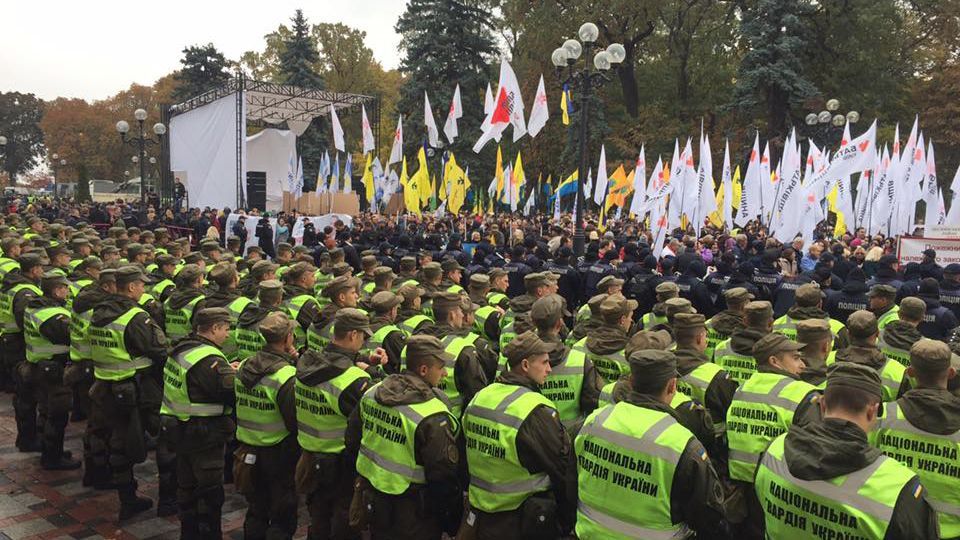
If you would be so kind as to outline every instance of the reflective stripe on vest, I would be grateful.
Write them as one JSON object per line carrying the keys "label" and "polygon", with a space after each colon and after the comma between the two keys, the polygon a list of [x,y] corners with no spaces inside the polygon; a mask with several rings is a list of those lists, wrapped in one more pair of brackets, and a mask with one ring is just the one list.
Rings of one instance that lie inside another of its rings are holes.
{"label": "reflective stripe on vest", "polygon": [[409,336],[413,334],[419,325],[425,322],[432,321],[432,319],[426,315],[415,315],[405,320],[400,324],[400,328]]}
{"label": "reflective stripe on vest", "polygon": [[882,330],[876,344],[877,348],[890,360],[894,360],[905,367],[910,367],[910,351],[894,347],[886,343],[883,332]]}
{"label": "reflective stripe on vest", "polygon": [[298,323],[294,326],[295,346],[300,348],[307,344],[307,333],[302,327],[297,320],[300,312],[304,305],[309,302],[316,303],[316,299],[311,295],[301,294],[283,302],[284,309],[286,309],[291,320]]}
{"label": "reflective stripe on vest", "polygon": [[151,288],[151,294],[157,301],[161,301],[164,292],[171,287],[175,287],[175,283],[171,280],[169,278],[165,278]]}
{"label": "reflective stripe on vest", "polygon": [[960,473],[957,457],[960,452],[960,431],[944,435],[927,432],[915,426],[905,418],[897,402],[885,403],[885,410],[877,428],[870,436],[871,442],[888,456],[906,465],[919,476],[922,484],[928,491],[927,501],[937,511],[941,536],[945,538],[954,538],[960,536],[960,492],[956,488],[956,480]]}
{"label": "reflective stripe on vest", "polygon": [[91,325],[88,329],[89,340],[91,347],[91,356],[94,362],[94,374],[96,379],[114,381],[120,381],[128,379],[134,376],[137,370],[152,367],[152,361],[145,357],[132,357],[128,351],[125,341],[125,331],[127,326],[136,315],[146,312],[138,306],[132,308],[104,326]]}
{"label": "reflective stripe on vest", "polygon": [[[706,404],[706,392],[715,377],[725,372],[718,365],[711,363],[702,363],[695,368],[691,372],[677,378],[677,391],[687,396],[702,404]],[[721,418],[715,418],[714,423],[715,431],[719,436],[723,434],[726,428],[726,424]]]}
{"label": "reflective stripe on vest", "polygon": [[490,291],[487,296],[487,301],[488,305],[496,306],[500,306],[503,302],[509,298],[503,293],[496,291]]}
{"label": "reflective stripe on vest", "polygon": [[379,385],[374,385],[364,395],[360,402],[362,425],[361,446],[356,465],[358,473],[369,481],[374,488],[383,493],[391,495],[403,494],[412,484],[426,484],[425,469],[416,462],[415,433],[419,423],[428,417],[438,414],[445,414],[455,428],[457,422],[449,413],[447,406],[437,397],[415,404],[395,406],[386,406],[376,402],[375,393]]}
{"label": "reflective stripe on vest", "polygon": [[[239,375],[235,380],[237,428],[236,437],[241,442],[255,446],[273,446],[284,440],[289,434],[277,404],[277,398],[280,388],[292,377],[296,375],[296,368],[290,365],[284,365],[279,370],[264,376],[251,388],[243,384]],[[244,364],[241,364],[238,373],[242,370]]]}
{"label": "reflective stripe on vest", "polygon": [[729,469],[731,479],[751,482],[761,455],[769,442],[786,431],[792,423],[796,409],[806,396],[817,389],[812,385],[780,374],[757,372],[736,391],[727,413],[727,434],[729,446]]}
{"label": "reflective stripe on vest", "polygon": [[52,344],[40,331],[41,326],[48,320],[57,316],[62,316],[69,319],[71,315],[70,311],[63,307],[52,306],[39,309],[26,308],[24,312],[24,337],[26,353],[26,360],[31,363],[36,363],[43,360],[48,360],[57,355],[68,353],[70,349],[68,345]]}
{"label": "reflective stripe on vest", "polygon": [[574,349],[581,347],[593,364],[597,372],[605,382],[609,382],[618,380],[622,377],[630,373],[629,365],[626,361],[624,349],[602,355],[591,352],[586,344],[586,338],[583,338],[571,348]]}
{"label": "reflective stripe on vest", "polygon": [[884,538],[901,491],[915,477],[914,473],[895,460],[882,455],[867,467],[844,476],[828,480],[809,481],[796,478],[790,472],[784,456],[784,435],[780,435],[770,445],[758,469],[754,488],[765,516],[767,538],[815,538],[828,531],[832,537],[880,540]]}
{"label": "reflective stripe on vest", "polygon": [[164,364],[163,383],[163,398],[159,414],[173,416],[182,421],[186,421],[193,417],[208,417],[224,415],[227,411],[223,404],[209,403],[195,403],[190,400],[187,379],[189,370],[201,360],[210,356],[215,356],[226,360],[224,354],[217,348],[206,344],[202,344],[169,357]]}
{"label": "reflective stripe on vest", "polygon": [[878,330],[882,331],[887,325],[894,321],[899,320],[899,305],[894,304],[889,310],[885,312],[878,318],[877,322],[878,326]]}
{"label": "reflective stripe on vest", "polygon": [[671,517],[671,496],[674,474],[683,452],[694,435],[667,413],[622,402],[593,412],[587,419],[575,440],[575,450],[578,457],[578,490],[579,500],[576,531],[579,538],[612,538],[621,535],[631,538],[674,538],[682,529],[683,525],[673,525]]}
{"label": "reflective stripe on vest", "polygon": [[487,335],[485,328],[486,322],[491,315],[497,311],[497,308],[491,305],[485,305],[475,311],[474,329],[476,333],[482,336],[489,341],[493,342],[492,336]]}
{"label": "reflective stripe on vest", "polygon": [[463,424],[466,441],[466,454],[470,480],[468,491],[471,507],[490,513],[516,510],[530,495],[547,490],[552,486],[547,473],[531,474],[520,462],[517,452],[516,437],[521,426],[534,409],[540,406],[554,408],[552,402],[539,393],[524,387],[495,382],[477,393],[464,412]]}
{"label": "reflective stripe on vest", "polygon": [[333,338],[334,328],[334,324],[332,320],[317,331],[317,324],[311,325],[308,329],[306,335],[306,344],[309,350],[320,351],[327,347]]}
{"label": "reflective stripe on vest", "polygon": [[42,292],[40,288],[31,283],[21,283],[12,287],[7,291],[0,293],[0,333],[6,335],[22,333],[22,329],[18,326],[13,309],[14,300],[17,294],[24,290],[32,291],[37,296],[42,296]]}
{"label": "reflective stripe on vest", "polygon": [[641,320],[641,327],[646,330],[649,330],[658,325],[665,324],[669,321],[665,315],[658,315],[651,311],[651,312],[644,314]]}
{"label": "reflective stripe on vest", "polygon": [[239,353],[239,349],[236,338],[237,324],[240,315],[247,306],[254,303],[253,300],[243,296],[239,296],[228,304],[226,307],[230,312],[230,329],[227,338],[221,347],[224,354],[228,361],[233,361],[238,359]]}
{"label": "reflective stripe on vest", "polygon": [[192,318],[194,309],[198,302],[205,298],[204,294],[199,294],[178,310],[172,307],[169,299],[164,303],[165,321],[165,329],[167,336],[171,341],[186,336],[192,332]]}
{"label": "reflective stripe on vest", "polygon": [[72,362],[78,362],[92,359],[88,333],[93,314],[93,310],[91,309],[81,313],[75,310],[71,312],[71,316],[69,328],[70,334],[70,358]]}
{"label": "reflective stripe on vest", "polygon": [[[466,336],[460,336],[450,335],[441,340],[444,350],[449,355],[450,360],[445,362],[446,374],[437,385],[437,389],[441,391],[447,396],[449,410],[456,418],[460,418],[463,408],[462,397],[455,384],[455,370],[456,362],[463,350],[468,347],[473,347],[479,336],[474,333],[470,333]],[[401,352],[400,363],[401,370],[406,370],[407,349],[405,345]]]}
{"label": "reflective stripe on vest", "polygon": [[[909,379],[906,373],[906,367],[896,361],[887,358],[883,365],[878,371],[882,385],[882,402],[894,402],[899,396],[899,391],[905,380],[908,381],[906,387],[909,388]],[[836,361],[835,355],[827,358],[825,362],[827,366],[834,364]]]}
{"label": "reflective stripe on vest", "polygon": [[344,438],[347,425],[347,417],[339,407],[339,398],[343,391],[359,379],[371,379],[366,372],[354,366],[350,366],[334,378],[312,386],[306,385],[298,379],[295,381],[296,403],[296,412],[298,428],[298,442],[303,449],[313,452],[331,454],[340,454],[345,448]]}
{"label": "reflective stripe on vest", "polygon": [[586,356],[582,350],[571,350],[559,364],[553,367],[540,389],[544,396],[551,400],[557,410],[562,423],[569,428],[585,418],[580,408],[580,401],[584,380],[585,360]]}
{"label": "reflective stripe on vest", "polygon": [[237,360],[243,360],[252,356],[259,352],[265,344],[265,340],[258,330],[258,323],[251,328],[245,327],[236,328],[234,339],[237,345]]}
{"label": "reflective stripe on vest", "polygon": [[728,338],[720,343],[714,353],[714,362],[730,375],[731,378],[739,385],[743,385],[756,371],[756,360],[751,356],[741,355],[732,350],[731,339]]}
{"label": "reflective stripe on vest", "polygon": [[391,324],[386,324],[380,328],[369,338],[365,342],[360,352],[361,358],[366,358],[376,350],[376,348],[382,347],[385,339],[393,332],[404,332],[398,326]]}

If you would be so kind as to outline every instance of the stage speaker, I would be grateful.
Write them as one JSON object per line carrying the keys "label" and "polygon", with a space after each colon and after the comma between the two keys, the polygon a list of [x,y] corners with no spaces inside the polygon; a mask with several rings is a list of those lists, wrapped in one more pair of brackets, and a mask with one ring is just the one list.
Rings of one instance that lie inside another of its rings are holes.
{"label": "stage speaker", "polygon": [[247,209],[258,208],[261,212],[265,210],[266,200],[266,173],[262,171],[248,171],[246,180],[247,182],[247,190],[246,203]]}

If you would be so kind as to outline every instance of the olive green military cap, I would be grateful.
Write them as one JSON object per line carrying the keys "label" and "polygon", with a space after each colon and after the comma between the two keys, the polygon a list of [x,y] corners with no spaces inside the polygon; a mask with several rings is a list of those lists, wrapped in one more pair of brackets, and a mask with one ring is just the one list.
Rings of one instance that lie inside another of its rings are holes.
{"label": "olive green military cap", "polygon": [[879,401],[882,399],[882,383],[877,370],[865,365],[850,362],[840,361],[827,367],[826,388],[829,390],[835,388],[840,389],[851,388],[867,392]]}
{"label": "olive green military cap", "polygon": [[897,295],[897,289],[892,286],[885,284],[878,284],[873,286],[867,294],[868,297],[884,297],[892,299],[895,299]]}
{"label": "olive green military cap", "polygon": [[753,345],[752,352],[754,359],[760,364],[767,364],[769,357],[786,352],[799,351],[802,347],[800,344],[779,333],[770,333],[761,338]]}
{"label": "olive green military cap", "polygon": [[800,320],[796,322],[796,341],[802,345],[819,342],[833,338],[833,334],[828,320],[817,318]]}
{"label": "olive green military cap", "polygon": [[734,287],[723,292],[724,298],[728,305],[733,304],[738,305],[755,299],[755,296],[743,287]]}
{"label": "olive green military cap", "polygon": [[446,352],[442,343],[437,337],[423,334],[411,336],[407,341],[406,345],[408,358],[421,360],[428,359],[444,363],[449,363],[454,360],[452,356]]}
{"label": "olive green military cap", "polygon": [[798,306],[809,307],[816,306],[822,299],[821,288],[815,283],[806,283],[797,288],[795,292],[795,301]]}
{"label": "olive green military cap", "polygon": [[137,281],[144,282],[146,281],[145,276],[140,268],[136,266],[128,265],[117,270],[116,275],[116,279],[118,288]]}
{"label": "olive green military cap", "polygon": [[294,329],[297,323],[288,316],[288,314],[282,311],[276,311],[268,314],[260,323],[258,327],[261,334],[268,343],[274,343],[279,342],[286,338]]}
{"label": "olive green military cap", "polygon": [[564,308],[564,300],[558,295],[552,294],[543,297],[535,301],[532,306],[530,312],[530,319],[536,323],[555,324],[561,318]]}
{"label": "olive green military cap", "polygon": [[910,347],[910,365],[916,369],[928,372],[938,372],[943,371],[950,367],[953,354],[949,346],[945,342],[922,338]]}
{"label": "olive green military cap", "polygon": [[354,308],[343,308],[338,310],[334,316],[334,332],[357,331],[361,331],[368,337],[373,335],[370,325],[369,316],[364,312]]}
{"label": "olive green military cap", "polygon": [[866,339],[873,335],[878,333],[878,322],[876,317],[872,312],[865,310],[858,310],[849,316],[846,323],[851,339]]}
{"label": "olive green military cap", "polygon": [[534,331],[526,331],[519,335],[508,343],[504,348],[503,353],[507,359],[510,366],[514,366],[518,364],[523,360],[539,354],[547,354],[555,350],[556,344],[544,342]]}
{"label": "olive green military cap", "polygon": [[198,311],[194,316],[192,321],[194,329],[218,323],[225,323],[230,324],[232,320],[232,316],[230,310],[220,307],[214,307],[212,308],[205,308]]}
{"label": "olive green military cap", "polygon": [[901,318],[906,318],[912,321],[922,321],[926,313],[926,304],[922,299],[915,297],[907,297],[901,300],[900,305],[899,314]]}
{"label": "olive green military cap", "polygon": [[404,301],[404,297],[389,291],[380,291],[372,296],[370,303],[374,310],[380,313],[386,313]]}
{"label": "olive green military cap", "polygon": [[351,276],[338,276],[329,282],[323,289],[322,294],[328,298],[333,299],[342,292],[351,289],[358,289],[360,282],[358,279]]}
{"label": "olive green military cap", "polygon": [[599,307],[601,315],[606,322],[615,322],[625,315],[632,312],[637,309],[638,305],[637,301],[625,297],[621,294],[616,294],[612,295],[608,295],[601,303]]}
{"label": "olive green military cap", "polygon": [[706,329],[706,319],[704,315],[697,313],[690,313],[682,312],[675,315],[673,320],[672,327],[674,330],[689,329]]}

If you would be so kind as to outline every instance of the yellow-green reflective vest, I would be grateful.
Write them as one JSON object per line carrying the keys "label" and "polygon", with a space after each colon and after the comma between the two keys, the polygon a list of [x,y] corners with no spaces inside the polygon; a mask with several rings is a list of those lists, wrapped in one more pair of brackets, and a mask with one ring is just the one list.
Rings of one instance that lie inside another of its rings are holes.
{"label": "yellow-green reflective vest", "polygon": [[401,332],[402,335],[406,335],[400,327],[392,324],[386,324],[373,333],[373,335],[367,339],[360,351],[360,358],[368,358],[377,348],[382,347],[385,339],[393,332]]}
{"label": "yellow-green reflective vest", "polygon": [[729,335],[720,333],[714,328],[712,318],[706,321],[705,324],[707,331],[707,347],[704,353],[708,358],[713,358],[714,352],[721,341],[722,341],[730,337]]}
{"label": "yellow-green reflective vest", "polygon": [[[598,400],[598,409],[614,404],[620,401],[614,398],[614,392],[616,385],[622,382],[626,382],[625,378],[624,380],[612,382],[607,384],[602,387]],[[679,392],[676,392],[671,400],[670,405],[674,409],[686,403],[694,401],[691,398]]]}
{"label": "yellow-green reflective vest", "polygon": [[239,355],[239,349],[236,336],[237,330],[237,322],[240,315],[247,306],[253,303],[253,300],[243,296],[239,296],[225,307],[230,311],[230,330],[227,338],[222,345],[222,350],[228,361],[234,361],[238,359]]}
{"label": "yellow-green reflective vest", "polygon": [[[796,324],[797,320],[792,319],[788,315],[784,315],[774,321],[772,331],[783,334],[792,340],[796,341],[797,337]],[[834,338],[834,347],[836,347],[836,340],[839,335],[840,331],[844,329],[845,325],[841,322],[828,317],[826,320],[829,324]]]}
{"label": "yellow-green reflective vest", "polygon": [[470,481],[468,492],[469,502],[472,507],[487,513],[503,512],[515,510],[532,495],[550,489],[551,481],[546,473],[531,474],[519,461],[516,438],[522,424],[535,408],[542,406],[554,408],[553,403],[540,393],[521,386],[511,385],[495,382],[477,393],[464,412],[463,425],[466,442],[466,455]]}
{"label": "yellow-green reflective vest", "polygon": [[[463,408],[462,397],[455,384],[455,370],[456,362],[463,350],[469,347],[474,347],[479,335],[472,333],[465,336],[450,335],[441,340],[445,352],[449,354],[451,359],[445,362],[446,374],[439,382],[437,388],[446,395],[450,411],[455,417],[460,418]],[[401,370],[406,369],[407,349],[405,345],[401,352]]]}
{"label": "yellow-green reflective vest", "polygon": [[83,278],[76,281],[72,281],[68,283],[69,287],[69,293],[66,300],[68,309],[72,309],[72,305],[74,300],[81,290],[90,285],[93,284],[93,280],[88,278]]}
{"label": "yellow-green reflective vest", "polygon": [[446,292],[450,292],[459,294],[463,293],[465,294],[466,293],[465,289],[461,286],[457,284],[454,284],[449,286],[446,290]]}
{"label": "yellow-green reflective vest", "polygon": [[158,301],[161,301],[163,295],[165,291],[171,287],[175,286],[174,282],[168,278],[165,278],[153,286],[150,291],[151,295]]}
{"label": "yellow-green reflective vest", "polygon": [[668,321],[666,315],[658,315],[651,311],[645,314],[641,318],[641,328],[645,330],[649,330],[653,329],[656,325],[666,324]]}
{"label": "yellow-green reflective vest", "polygon": [[413,334],[421,324],[428,322],[433,322],[432,318],[424,314],[420,314],[408,318],[399,324],[400,327],[408,336]]}
{"label": "yellow-green reflective vest", "polygon": [[42,296],[42,292],[40,288],[33,284],[29,283],[21,283],[12,287],[7,291],[0,293],[0,334],[5,335],[20,334],[22,330],[17,324],[13,310],[14,299],[18,293],[24,290],[32,291],[37,296]]}
{"label": "yellow-green reflective vest", "polygon": [[244,360],[258,353],[266,343],[264,338],[258,329],[258,324],[251,327],[238,327],[234,333],[234,337],[237,347],[237,353],[236,358],[239,360]]}
{"label": "yellow-green reflective vest", "polygon": [[720,342],[714,352],[714,362],[730,375],[731,378],[741,386],[756,372],[756,361],[752,356],[742,355],[735,352],[732,348],[730,338]]}
{"label": "yellow-green reflective vest", "polygon": [[358,474],[367,479],[376,490],[389,495],[398,495],[403,493],[413,484],[421,485],[426,483],[424,467],[416,462],[415,434],[418,426],[424,419],[439,414],[446,415],[456,434],[456,420],[439,397],[434,397],[424,402],[406,405],[392,406],[382,405],[376,401],[375,394],[379,384],[367,390],[360,401],[362,425],[361,445],[356,464]]}
{"label": "yellow-green reflective vest", "polygon": [[906,419],[897,402],[885,403],[883,415],[876,430],[869,435],[870,442],[890,457],[905,465],[918,475],[922,484],[928,491],[927,500],[938,515],[941,538],[960,538],[960,492],[955,484],[960,471],[957,459],[960,452],[960,431],[944,435],[927,432],[915,426]]}
{"label": "yellow-green reflective vest", "polygon": [[[515,316],[509,310],[501,319],[501,331],[499,341],[499,350],[503,351],[507,344],[516,338],[517,334],[515,330]],[[504,319],[508,314],[512,316],[507,324],[502,324]],[[503,363],[505,363],[505,357],[502,357]]]}
{"label": "yellow-green reflective vest", "polygon": [[376,286],[375,282],[372,281],[365,284],[361,287],[362,292],[366,294],[367,296],[371,295],[374,290]]}
{"label": "yellow-green reflective vest", "polygon": [[[289,434],[278,406],[277,399],[280,388],[292,377],[296,376],[296,367],[289,365],[285,365],[276,371],[262,377],[251,389],[243,384],[238,376],[235,380],[237,428],[236,437],[242,443],[262,447],[273,446],[284,440]],[[243,369],[243,363],[240,364],[238,373]]]}
{"label": "yellow-green reflective vest", "polygon": [[492,336],[487,335],[485,328],[486,323],[490,316],[497,311],[497,308],[491,305],[485,305],[475,311],[474,331],[492,343],[494,343]]}
{"label": "yellow-green reflective vest", "polygon": [[559,418],[566,428],[571,428],[584,419],[585,415],[580,406],[580,401],[584,380],[584,374],[586,354],[581,350],[571,350],[563,360],[557,365],[553,366],[550,373],[541,387],[541,393],[551,400],[558,412]]}
{"label": "yellow-green reflective vest", "polygon": [[509,299],[507,295],[501,292],[497,291],[492,291],[487,294],[487,301],[488,305],[499,307],[503,302]]}
{"label": "yellow-green reflective vest", "polygon": [[125,329],[132,319],[140,313],[147,314],[141,307],[133,307],[105,326],[97,326],[92,324],[88,329],[91,356],[94,362],[94,374],[96,379],[111,381],[122,381],[133,377],[137,370],[148,368],[152,365],[152,361],[146,357],[132,357],[128,351],[125,341]]}
{"label": "yellow-green reflective vest", "polygon": [[52,317],[59,316],[70,318],[71,314],[69,310],[63,307],[51,306],[38,309],[26,308],[24,314],[24,336],[26,352],[26,360],[31,363],[52,359],[56,355],[69,353],[69,345],[54,344],[41,334],[40,329],[43,324]]}
{"label": "yellow-green reflective vest", "polygon": [[857,538],[871,540],[882,540],[885,536],[899,496],[904,487],[916,477],[914,473],[894,459],[882,456],[865,468],[847,475],[828,480],[801,480],[791,474],[784,456],[784,443],[786,435],[780,435],[770,444],[758,468],[754,488],[764,513],[767,538],[780,539],[829,537],[834,538]]}
{"label": "yellow-green reflective vest", "polygon": [[169,298],[164,304],[165,320],[165,332],[168,338],[171,342],[177,339],[184,337],[192,332],[192,318],[195,306],[206,297],[202,294],[198,294],[196,297],[179,309],[175,309],[171,306]]}
{"label": "yellow-green reflective vest", "polygon": [[89,341],[88,331],[93,315],[93,310],[91,309],[82,313],[72,310],[69,328],[70,332],[70,361],[77,362],[91,360],[91,347]]}
{"label": "yellow-green reflective vest", "polygon": [[585,337],[572,346],[569,355],[573,355],[575,350],[585,355],[593,364],[597,372],[605,382],[617,381],[621,378],[630,374],[630,369],[625,357],[625,351],[621,349],[617,351],[603,355],[593,353],[587,346],[587,338]]}
{"label": "yellow-green reflective vest", "polygon": [[[685,395],[702,404],[706,403],[705,395],[707,390],[714,379],[719,375],[726,376],[726,373],[718,365],[711,363],[702,363],[688,373],[677,378],[677,392]],[[726,424],[720,417],[713,420],[715,432],[721,436],[726,430]]]}
{"label": "yellow-green reflective vest", "polygon": [[727,435],[729,447],[729,470],[731,479],[752,482],[761,455],[770,441],[786,431],[792,423],[796,409],[816,388],[807,382],[793,379],[787,376],[774,373],[757,372],[736,391],[727,414]]}
{"label": "yellow-green reflective vest", "polygon": [[315,271],[315,280],[314,291],[317,301],[322,305],[327,305],[331,300],[322,294],[323,290],[334,278],[332,273],[325,273],[319,270]]}
{"label": "yellow-green reflective vest", "polygon": [[581,323],[587,320],[591,317],[592,313],[588,305],[585,304],[578,309],[575,320],[575,323]]}
{"label": "yellow-green reflective vest", "polygon": [[333,340],[334,324],[332,320],[318,330],[316,324],[315,324],[308,328],[306,335],[306,344],[308,349],[318,351],[323,350]]}
{"label": "yellow-green reflective vest", "polygon": [[302,449],[312,452],[331,454],[340,454],[345,448],[344,440],[347,423],[347,415],[340,409],[339,400],[342,392],[359,379],[371,379],[366,372],[354,366],[350,366],[340,374],[330,380],[311,386],[303,384],[298,378],[295,382],[296,402],[296,413],[298,428],[298,441]]}
{"label": "yellow-green reflective vest", "polygon": [[878,317],[877,323],[878,325],[878,329],[881,331],[891,322],[899,320],[899,305],[894,304],[890,309]]}
{"label": "yellow-green reflective vest", "polygon": [[[882,386],[882,402],[891,402],[897,400],[899,396],[899,391],[905,380],[908,381],[907,388],[909,388],[909,378],[906,373],[906,367],[897,361],[892,360],[888,357],[881,368],[877,370],[881,380]],[[825,362],[828,367],[836,362],[835,356],[828,357]]]}
{"label": "yellow-green reflective vest", "polygon": [[893,360],[905,367],[910,367],[910,354],[908,350],[897,348],[890,345],[885,341],[883,332],[882,330],[876,344],[878,349],[885,355],[888,360]]}
{"label": "yellow-green reflective vest", "polygon": [[673,524],[671,517],[671,495],[673,478],[683,452],[694,435],[666,413],[621,402],[591,413],[575,440],[575,450],[578,457],[578,504],[576,532],[580,538],[667,539],[679,538],[682,524]]}
{"label": "yellow-green reflective vest", "polygon": [[205,344],[201,344],[168,357],[164,365],[163,380],[163,398],[159,414],[177,417],[181,421],[186,421],[193,417],[206,417],[221,416],[229,412],[223,404],[213,403],[200,403],[192,402],[189,396],[187,376],[190,369],[199,361],[210,356],[216,356],[225,360],[227,359],[218,348]]}
{"label": "yellow-green reflective vest", "polygon": [[[307,344],[307,333],[297,321],[298,316],[303,306],[310,302],[318,302],[313,296],[306,294],[302,294],[291,298],[283,302],[283,306],[286,310],[291,320],[297,322],[294,328],[295,344],[296,348],[301,348]],[[315,349],[319,351],[322,347]]]}
{"label": "yellow-green reflective vest", "polygon": [[4,257],[0,257],[0,282],[11,270],[19,270],[20,266],[17,260]]}

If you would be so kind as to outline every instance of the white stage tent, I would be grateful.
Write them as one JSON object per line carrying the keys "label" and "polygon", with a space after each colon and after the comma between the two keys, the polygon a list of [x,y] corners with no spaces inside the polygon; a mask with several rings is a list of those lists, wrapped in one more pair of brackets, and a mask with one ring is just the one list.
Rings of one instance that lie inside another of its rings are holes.
{"label": "white stage tent", "polygon": [[[267,208],[278,208],[285,184],[291,147],[295,147],[296,136],[302,135],[314,117],[328,115],[331,105],[339,111],[365,105],[379,146],[379,97],[305,89],[300,87],[257,81],[238,76],[223,86],[168,108],[165,115],[169,129],[169,166],[164,169],[169,173],[164,188],[172,187],[171,175],[185,180],[191,207],[237,208],[246,206],[246,171],[262,171],[267,173]],[[246,132],[247,124],[268,128],[287,127],[285,131],[268,129],[248,138]]]}

